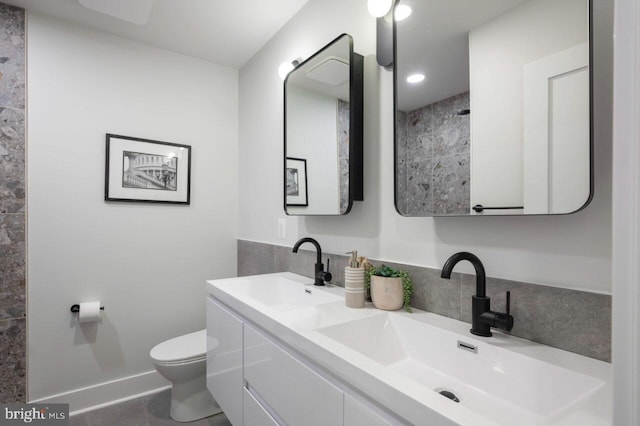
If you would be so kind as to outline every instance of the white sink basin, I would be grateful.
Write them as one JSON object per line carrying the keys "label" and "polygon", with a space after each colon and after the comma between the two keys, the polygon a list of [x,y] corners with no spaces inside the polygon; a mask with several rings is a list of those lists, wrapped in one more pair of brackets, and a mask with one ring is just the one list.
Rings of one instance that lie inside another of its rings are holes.
{"label": "white sink basin", "polygon": [[[510,337],[498,336],[482,340],[467,334],[459,334],[419,320],[427,313],[408,315],[383,313],[375,316],[317,329],[316,331],[384,366],[385,371],[398,375],[424,387],[426,392],[450,391],[458,397],[459,404],[499,424],[549,424],[561,419],[564,413],[579,404],[605,384],[602,380],[527,356],[510,349],[524,341]],[[476,353],[458,347],[459,341],[465,346],[478,348]]]}
{"label": "white sink basin", "polygon": [[276,311],[286,311],[340,301],[344,301],[342,297],[324,290],[320,287],[313,286],[311,279],[303,279],[292,274],[262,275],[257,280],[255,276],[223,282],[220,287],[235,297],[245,301],[260,304]]}

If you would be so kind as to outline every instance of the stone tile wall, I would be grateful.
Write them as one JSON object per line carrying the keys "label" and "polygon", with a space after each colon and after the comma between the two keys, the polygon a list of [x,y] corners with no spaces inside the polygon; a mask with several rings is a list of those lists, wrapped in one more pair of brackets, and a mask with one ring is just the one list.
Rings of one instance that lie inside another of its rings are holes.
{"label": "stone tile wall", "polygon": [[26,270],[25,223],[25,20],[25,10],[0,3],[0,402],[7,403],[26,402],[26,290],[25,286]]}
{"label": "stone tile wall", "polygon": [[[487,277],[486,285],[487,296],[491,298],[492,308],[497,311],[504,311],[506,290],[511,291],[511,312],[515,320],[512,335],[608,362],[611,362],[611,296],[581,291]],[[413,279],[414,289],[411,303],[413,307],[466,322],[471,323],[471,297],[475,292],[475,276],[453,272],[450,280],[440,278],[441,270],[381,261],[372,259],[373,264],[385,264],[407,271]],[[288,271],[309,277],[313,276],[316,253],[302,246],[297,254],[292,253],[292,248],[242,240],[238,240],[238,276]],[[329,257],[333,276],[332,283],[344,287],[344,269],[348,261],[348,256],[323,253],[323,264]]]}
{"label": "stone tile wall", "polygon": [[350,103],[342,100],[338,98],[337,103],[338,142],[339,179],[340,195],[340,213],[342,214],[347,211],[349,200],[349,163],[350,119]]}
{"label": "stone tile wall", "polygon": [[396,205],[401,214],[411,216],[420,216],[468,214],[470,210],[470,115],[460,115],[459,111],[469,109],[469,91],[410,112],[399,112],[397,117],[396,194]]}

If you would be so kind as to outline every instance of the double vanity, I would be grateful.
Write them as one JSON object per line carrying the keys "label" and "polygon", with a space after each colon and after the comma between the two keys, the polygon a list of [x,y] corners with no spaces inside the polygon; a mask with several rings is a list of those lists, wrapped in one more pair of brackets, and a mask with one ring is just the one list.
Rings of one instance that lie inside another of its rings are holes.
{"label": "double vanity", "polygon": [[[312,238],[303,238],[292,248],[295,253],[303,242],[313,243],[318,251],[313,280],[290,273],[282,273],[209,281],[207,305],[207,386],[234,426],[290,425],[365,426],[408,424],[419,425],[611,425],[611,364],[508,335],[515,321],[510,314],[510,292],[506,293],[506,307],[493,311],[485,291],[485,274],[480,260],[467,252],[456,253],[443,267],[442,278],[450,278],[454,265],[468,259],[476,269],[476,293],[472,298],[472,325],[416,309],[412,312],[377,310],[370,304],[358,309],[345,307],[344,288],[323,285],[332,278],[323,265],[320,247]],[[415,2],[396,0],[388,16],[377,19],[378,64],[394,69],[394,177],[396,210],[403,216],[553,215],[577,212],[590,202],[593,190],[592,23],[592,0],[429,1]],[[354,52],[354,38],[344,33],[293,68],[284,81],[284,208],[287,215],[306,216],[344,215],[350,212],[354,201],[363,201],[364,142],[363,57]],[[412,15],[395,20],[396,9],[413,7]]]}
{"label": "double vanity", "polygon": [[343,287],[317,287],[312,280],[290,272],[209,281],[207,285],[207,386],[233,425],[390,425],[403,424],[426,425],[611,425],[611,364],[517,338],[497,331],[490,337],[476,337],[469,332],[469,324],[415,309],[413,313],[380,311],[367,304],[362,310],[345,307]]}

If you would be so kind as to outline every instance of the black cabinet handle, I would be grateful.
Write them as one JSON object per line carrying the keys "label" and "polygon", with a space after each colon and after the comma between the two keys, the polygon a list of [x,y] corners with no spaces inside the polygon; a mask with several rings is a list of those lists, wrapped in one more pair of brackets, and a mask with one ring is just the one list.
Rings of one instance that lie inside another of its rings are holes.
{"label": "black cabinet handle", "polygon": [[520,209],[524,209],[524,207],[522,206],[514,206],[508,207],[510,206],[502,207],[485,207],[480,204],[476,204],[472,209],[476,212],[481,212],[485,210],[499,210]]}

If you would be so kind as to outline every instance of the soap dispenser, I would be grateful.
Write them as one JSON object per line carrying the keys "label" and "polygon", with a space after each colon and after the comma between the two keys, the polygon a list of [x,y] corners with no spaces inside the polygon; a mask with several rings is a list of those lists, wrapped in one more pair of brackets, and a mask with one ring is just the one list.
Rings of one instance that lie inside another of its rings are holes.
{"label": "soap dispenser", "polygon": [[345,253],[350,255],[349,262],[349,266],[345,267],[345,306],[352,308],[360,308],[364,307],[365,297],[365,269],[360,263],[357,254],[357,250]]}

